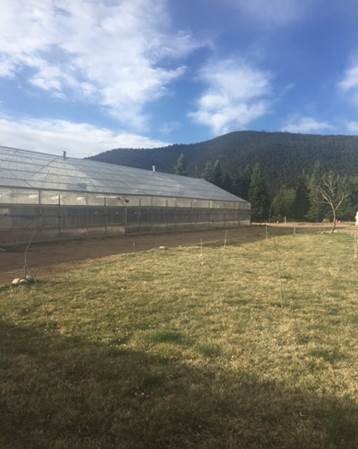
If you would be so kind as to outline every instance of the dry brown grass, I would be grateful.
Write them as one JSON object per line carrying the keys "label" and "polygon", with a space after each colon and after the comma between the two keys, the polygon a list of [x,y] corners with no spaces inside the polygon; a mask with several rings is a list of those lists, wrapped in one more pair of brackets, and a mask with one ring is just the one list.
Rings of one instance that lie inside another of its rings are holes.
{"label": "dry brown grass", "polygon": [[358,443],[357,430],[357,272],[353,262],[351,234],[323,235],[292,235],[242,244],[216,244],[145,252],[106,258],[58,278],[41,282],[29,288],[2,288],[0,306],[2,321],[0,332],[2,347],[0,366],[2,423],[0,433],[0,448],[99,448],[103,449],[192,448],[292,449],[305,448],[356,448]]}

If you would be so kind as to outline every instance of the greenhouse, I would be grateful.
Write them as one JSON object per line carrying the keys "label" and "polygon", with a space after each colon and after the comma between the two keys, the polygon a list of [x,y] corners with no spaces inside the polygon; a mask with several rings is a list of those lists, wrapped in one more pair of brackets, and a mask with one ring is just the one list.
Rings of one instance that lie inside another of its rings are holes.
{"label": "greenhouse", "polygon": [[87,160],[67,157],[65,152],[61,156],[5,147],[0,147],[0,245],[72,238],[117,234],[233,227],[250,222],[250,203],[235,196],[202,179],[181,176]]}

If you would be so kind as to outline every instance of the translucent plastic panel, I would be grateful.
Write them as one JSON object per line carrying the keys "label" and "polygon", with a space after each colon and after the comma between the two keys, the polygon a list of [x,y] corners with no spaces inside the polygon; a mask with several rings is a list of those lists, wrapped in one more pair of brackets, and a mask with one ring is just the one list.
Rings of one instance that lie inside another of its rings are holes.
{"label": "translucent plastic panel", "polygon": [[[87,203],[87,195],[82,193],[72,192],[64,192],[66,193],[61,192],[60,195],[60,201],[61,205],[76,205],[74,206],[82,205],[86,205]],[[103,205],[103,201],[102,199],[102,203]]]}
{"label": "translucent plastic panel", "polygon": [[10,188],[0,188],[0,203],[19,204],[39,204],[39,192],[35,190],[30,190]]}
{"label": "translucent plastic panel", "polygon": [[41,191],[40,194],[40,203],[46,205],[59,205],[60,197],[60,192],[48,191]]}
{"label": "translucent plastic panel", "polygon": [[167,198],[166,203],[168,207],[176,207],[176,199],[174,198]]}
{"label": "translucent plastic panel", "polygon": [[152,206],[159,207],[166,207],[167,202],[166,198],[156,197],[152,197]]}
{"label": "translucent plastic panel", "polygon": [[152,206],[152,199],[151,197],[147,197],[143,196],[144,197],[140,197],[140,205],[144,207],[147,206]]}
{"label": "translucent plastic panel", "polygon": [[201,200],[193,199],[192,202],[192,207],[195,208],[206,208],[210,207],[210,205],[209,201],[205,200]]}
{"label": "translucent plastic panel", "polygon": [[111,207],[118,207],[126,205],[126,199],[120,196],[105,196],[105,202],[106,206]]}
{"label": "translucent plastic panel", "polygon": [[11,203],[12,201],[12,193],[13,189],[9,188],[0,188],[0,203]]}
{"label": "translucent plastic panel", "polygon": [[189,208],[193,205],[192,204],[190,199],[177,198],[176,201],[176,207],[182,207]]}
{"label": "translucent plastic panel", "polygon": [[126,205],[131,207],[134,206],[139,206],[140,204],[141,197],[138,197],[129,195],[125,197],[125,199]]}
{"label": "translucent plastic panel", "polygon": [[[0,186],[5,187],[11,187],[48,190],[91,193],[107,195],[158,197],[164,197],[180,199],[191,198],[206,200],[236,202],[241,200],[237,197],[202,179],[180,176],[147,170],[138,169],[82,159],[66,158],[42,153],[20,150],[0,146]],[[79,200],[68,198],[63,201],[78,204]]]}
{"label": "translucent plastic panel", "polygon": [[97,194],[93,194],[89,193],[88,195],[87,193],[87,204],[90,206],[104,206],[105,204],[105,200],[106,196],[105,195]]}

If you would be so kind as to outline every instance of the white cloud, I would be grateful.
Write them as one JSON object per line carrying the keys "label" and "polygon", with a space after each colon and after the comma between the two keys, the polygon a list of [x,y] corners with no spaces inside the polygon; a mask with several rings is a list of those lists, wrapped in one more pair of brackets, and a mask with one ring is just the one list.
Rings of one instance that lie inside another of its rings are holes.
{"label": "white cloud", "polygon": [[172,31],[165,0],[97,0],[1,0],[0,29],[0,76],[16,76],[23,68],[27,68],[28,81],[37,87],[46,90],[59,97],[79,98],[99,104],[125,124],[137,128],[145,126],[147,117],[143,111],[146,104],[166,94],[168,85],[184,73],[185,67],[177,61],[193,51],[199,45],[189,33]]}
{"label": "white cloud", "polygon": [[192,119],[199,123],[210,127],[215,134],[224,133],[234,129],[246,127],[250,123],[269,112],[269,103],[267,99],[270,93],[270,83],[271,77],[268,73],[253,68],[246,64],[231,60],[208,63],[201,71],[198,78],[207,84],[207,88],[197,103],[197,109],[189,114]]}
{"label": "white cloud", "polygon": [[291,119],[283,126],[282,131],[294,133],[303,133],[314,134],[322,132],[330,131],[334,130],[334,127],[328,123],[323,121],[320,121],[312,117],[296,117]]}
{"label": "white cloud", "polygon": [[75,123],[63,120],[17,119],[16,120],[8,117],[0,117],[0,127],[1,145],[56,154],[61,154],[62,150],[67,150],[69,156],[78,157],[83,157],[93,155],[113,148],[124,147],[148,148],[168,145],[168,143],[138,135],[129,133],[117,133],[107,128],[99,128],[87,123]]}
{"label": "white cloud", "polygon": [[346,128],[348,131],[349,132],[354,134],[358,133],[358,122],[356,121],[350,121],[346,124]]}
{"label": "white cloud", "polygon": [[349,94],[349,98],[355,102],[358,106],[358,63],[354,63],[345,71],[344,75],[338,84],[338,89],[345,94]]}
{"label": "white cloud", "polygon": [[159,129],[159,132],[164,135],[168,135],[177,130],[181,127],[181,125],[179,121],[171,121],[167,122],[164,122]]}
{"label": "white cloud", "polygon": [[347,69],[342,80],[339,83],[339,87],[345,92],[358,89],[358,65],[353,65]]}
{"label": "white cloud", "polygon": [[229,0],[234,6],[238,7],[241,13],[254,20],[270,25],[285,25],[302,18],[305,14],[307,10],[316,0]]}

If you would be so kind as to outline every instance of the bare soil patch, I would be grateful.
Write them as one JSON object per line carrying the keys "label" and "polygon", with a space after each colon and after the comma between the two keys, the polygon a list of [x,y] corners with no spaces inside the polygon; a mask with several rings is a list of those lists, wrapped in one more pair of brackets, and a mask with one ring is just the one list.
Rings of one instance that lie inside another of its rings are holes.
{"label": "bare soil patch", "polygon": [[[222,229],[139,235],[129,235],[96,239],[86,239],[33,244],[28,255],[28,259],[31,273],[35,276],[45,276],[73,269],[79,263],[117,254],[148,250],[162,246],[170,247],[187,246],[203,243],[224,242],[225,236],[229,242],[246,243],[266,238],[266,225],[261,225],[244,226],[226,230]],[[24,247],[18,246],[0,252],[0,283],[9,282],[14,278],[23,274],[23,255]],[[330,224],[311,224],[303,223],[289,224],[271,224],[267,227],[269,235],[277,235],[292,234],[294,228],[296,233],[309,232],[318,232],[330,229]],[[341,224],[340,229],[346,228]]]}

